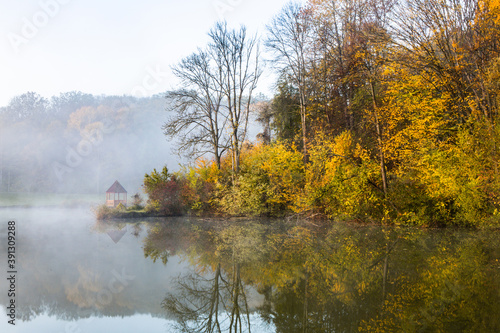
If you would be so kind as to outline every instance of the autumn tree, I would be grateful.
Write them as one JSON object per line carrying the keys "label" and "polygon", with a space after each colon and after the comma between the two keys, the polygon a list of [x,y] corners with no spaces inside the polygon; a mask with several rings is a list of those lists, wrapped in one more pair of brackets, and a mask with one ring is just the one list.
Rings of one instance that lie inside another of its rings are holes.
{"label": "autumn tree", "polygon": [[499,24],[500,22],[500,1],[498,0],[487,0],[485,1],[480,1],[481,8],[484,9],[488,9],[490,10],[492,15],[495,22],[495,23]]}
{"label": "autumn tree", "polygon": [[490,62],[499,56],[498,36],[499,30],[494,25],[493,19],[488,13],[481,10],[477,1],[469,0],[447,1],[411,0],[399,5],[394,33],[397,44],[401,51],[401,63],[421,73],[424,78],[441,93],[449,95],[451,103],[450,108],[459,118],[462,123],[470,115],[474,113],[482,114],[485,119],[489,119],[498,114],[496,106],[492,104],[491,92],[486,89],[486,73]]}
{"label": "autumn tree", "polygon": [[34,92],[28,92],[21,95],[13,97],[10,102],[8,106],[4,108],[2,113],[13,121],[17,121],[30,120],[35,122],[38,121],[42,121],[46,119],[49,104],[47,99]]}
{"label": "autumn tree", "polygon": [[52,114],[59,115],[62,117],[69,117],[69,115],[82,107],[86,106],[93,107],[97,106],[98,100],[93,95],[80,92],[81,91],[72,91],[68,92],[60,93],[59,96],[53,96],[50,100],[50,110]]}
{"label": "autumn tree", "polygon": [[30,192],[46,186],[48,178],[39,178],[40,171],[43,167],[41,163],[44,142],[40,138],[38,129],[43,126],[46,126],[50,117],[48,110],[49,104],[47,99],[34,92],[28,92],[21,95],[13,97],[7,106],[0,108],[0,190],[8,192],[13,191],[23,191]]}
{"label": "autumn tree", "polygon": [[378,7],[367,1],[366,5],[370,11],[371,15],[364,20],[362,28],[363,42],[356,55],[361,61],[361,74],[369,91],[369,96],[371,97],[372,107],[371,113],[373,122],[375,127],[382,186],[384,195],[387,195],[388,189],[388,181],[384,142],[383,131],[383,122],[380,111],[382,102],[384,85],[383,78],[383,72],[389,59],[388,52],[389,46],[391,42],[391,37],[387,30],[388,22],[387,17],[391,8],[387,6]]}
{"label": "autumn tree", "polygon": [[308,101],[307,90],[307,75],[309,59],[308,54],[308,48],[311,36],[312,28],[312,23],[311,16],[307,8],[297,3],[291,2],[283,8],[281,12],[275,17],[267,27],[268,35],[265,44],[274,56],[274,63],[276,67],[283,76],[289,79],[298,90],[299,101],[303,151],[304,161],[307,161],[307,113],[306,109]]}
{"label": "autumn tree", "polygon": [[[369,139],[366,134],[366,122],[372,123],[375,130],[375,138],[379,161],[383,192],[387,194],[387,174],[382,134],[383,128],[380,111],[383,87],[381,83],[381,76],[387,57],[386,55],[390,39],[387,29],[392,2],[387,0],[383,2],[342,0],[342,1],[317,0],[312,2],[312,14],[314,18],[314,60],[311,66],[310,74],[315,93],[314,97],[316,110],[311,110],[318,122],[327,126],[330,133],[339,134],[344,130],[354,131],[357,135]],[[326,123],[320,119],[326,119]]]}

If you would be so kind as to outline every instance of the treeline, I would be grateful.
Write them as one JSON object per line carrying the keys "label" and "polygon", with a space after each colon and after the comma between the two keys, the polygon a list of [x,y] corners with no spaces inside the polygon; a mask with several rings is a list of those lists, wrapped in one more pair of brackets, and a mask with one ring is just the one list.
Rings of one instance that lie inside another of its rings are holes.
{"label": "treeline", "polygon": [[[223,82],[241,83],[226,64],[248,64],[256,40],[241,44],[242,55],[235,58],[227,57],[237,37],[245,37],[245,30],[230,30],[220,23],[209,34],[212,43],[178,65],[176,74],[184,81],[179,90],[170,94],[179,115],[189,109],[191,122],[167,122],[165,134],[186,133],[183,143],[206,148],[194,152],[213,152],[214,161],[199,159],[196,165],[174,175],[165,170],[164,181],[179,184],[174,188],[186,211],[232,214],[271,215],[295,214],[355,220],[435,226],[450,225],[483,225],[497,223],[500,200],[499,157],[500,129],[499,125],[500,59],[498,4],[487,1],[455,0],[417,0],[399,1],[349,0],[332,1],[314,0],[305,5],[290,3],[270,22],[262,42],[273,59],[271,63],[279,76],[276,93],[271,101],[253,104],[264,129],[259,143],[247,144],[237,135],[224,136],[233,120],[226,104],[234,95],[246,102],[252,99],[251,89],[237,95]],[[151,201],[161,206],[161,196]],[[244,127],[246,123],[240,119],[238,124]]]}
{"label": "treeline", "polygon": [[[171,155],[170,147],[162,134],[159,124],[166,120],[164,96],[156,96],[145,98],[137,98],[129,96],[96,96],[79,92],[67,92],[47,99],[34,92],[29,92],[13,98],[8,105],[0,108],[0,192],[41,193],[103,193],[117,178],[132,193],[140,190],[142,175],[156,165],[162,165]],[[153,147],[150,142],[156,142]]]}

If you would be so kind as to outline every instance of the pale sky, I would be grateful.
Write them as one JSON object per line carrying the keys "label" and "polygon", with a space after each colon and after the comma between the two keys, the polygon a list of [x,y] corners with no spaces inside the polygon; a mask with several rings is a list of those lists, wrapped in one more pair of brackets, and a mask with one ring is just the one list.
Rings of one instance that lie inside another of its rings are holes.
{"label": "pale sky", "polygon": [[[36,92],[47,98],[68,91],[81,91],[85,93],[113,95],[129,94],[138,96],[154,94],[175,88],[175,81],[171,75],[170,66],[175,65],[179,60],[195,51],[197,47],[204,47],[208,40],[207,33],[217,20],[226,19],[231,27],[237,27],[244,23],[250,32],[264,34],[266,25],[288,1],[284,0],[128,0],[0,0],[0,106],[6,105],[12,97],[30,91]],[[258,90],[267,93],[271,91],[272,79],[264,77]]]}

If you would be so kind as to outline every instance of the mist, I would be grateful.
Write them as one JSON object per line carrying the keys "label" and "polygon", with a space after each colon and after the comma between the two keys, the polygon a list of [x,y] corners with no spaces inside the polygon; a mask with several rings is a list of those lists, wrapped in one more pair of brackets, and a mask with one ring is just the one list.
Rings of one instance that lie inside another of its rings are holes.
{"label": "mist", "polygon": [[[135,314],[149,314],[155,317],[167,318],[166,314],[159,306],[166,291],[174,292],[172,280],[190,266],[175,256],[171,256],[167,266],[144,257],[142,246],[150,224],[143,222],[128,224],[103,224],[95,223],[92,215],[84,209],[44,208],[21,210],[13,208],[4,210],[6,214],[15,215],[30,227],[23,228],[23,237],[19,244],[22,249],[24,260],[19,261],[18,271],[24,273],[19,275],[19,289],[23,291],[18,294],[18,318],[25,322],[30,321],[45,313],[55,316],[62,320],[74,320],[91,316],[131,316]],[[109,287],[109,282],[120,275],[129,276],[125,279],[121,277],[122,285],[117,282],[116,287],[122,292],[113,294],[109,301],[100,302],[99,293],[103,294]],[[108,232],[121,229],[124,233],[119,240],[114,242]],[[8,305],[7,293],[0,293],[0,308]],[[5,258],[7,254],[7,244],[2,242],[0,246],[0,253]],[[1,279],[0,286],[1,290],[7,290],[7,279]],[[2,229],[0,236],[6,237]],[[153,225],[155,220],[149,220]]]}
{"label": "mist", "polygon": [[[128,96],[98,96],[76,92],[67,92],[47,99],[33,92],[29,92],[12,98],[8,105],[0,108],[0,193],[24,193],[103,194],[117,180],[122,184],[129,194],[142,193],[142,182],[145,174],[166,165],[170,172],[179,170],[181,164],[185,164],[193,161],[178,154],[175,141],[169,142],[163,132],[162,127],[171,115],[166,109],[166,100],[163,94],[140,98]],[[249,136],[254,138],[258,131],[258,126],[252,124],[249,128]]]}
{"label": "mist", "polygon": [[172,171],[177,170],[181,159],[172,152],[172,144],[166,140],[161,128],[168,117],[165,107],[165,99],[162,94],[144,98],[136,98],[128,96],[95,96],[78,92],[68,92],[47,100],[35,93],[27,93],[13,98],[7,106],[0,108],[0,192],[9,193],[65,193],[69,194],[104,193],[116,179],[131,193],[140,192],[144,174],[165,165]]}

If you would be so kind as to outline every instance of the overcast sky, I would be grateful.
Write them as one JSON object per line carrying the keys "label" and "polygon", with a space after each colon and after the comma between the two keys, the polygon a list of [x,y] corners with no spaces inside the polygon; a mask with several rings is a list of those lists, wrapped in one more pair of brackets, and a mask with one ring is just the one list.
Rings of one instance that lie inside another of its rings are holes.
{"label": "overcast sky", "polygon": [[[169,67],[208,42],[207,32],[218,19],[226,19],[231,26],[246,25],[251,32],[263,34],[267,23],[286,4],[287,0],[77,0],[26,0],[20,1],[0,0],[0,106],[7,105],[11,98],[27,91],[37,92],[46,97],[73,90],[96,94],[132,94],[137,96],[154,94],[173,88],[175,84]],[[270,91],[271,79],[264,78],[259,90],[265,93]]]}

